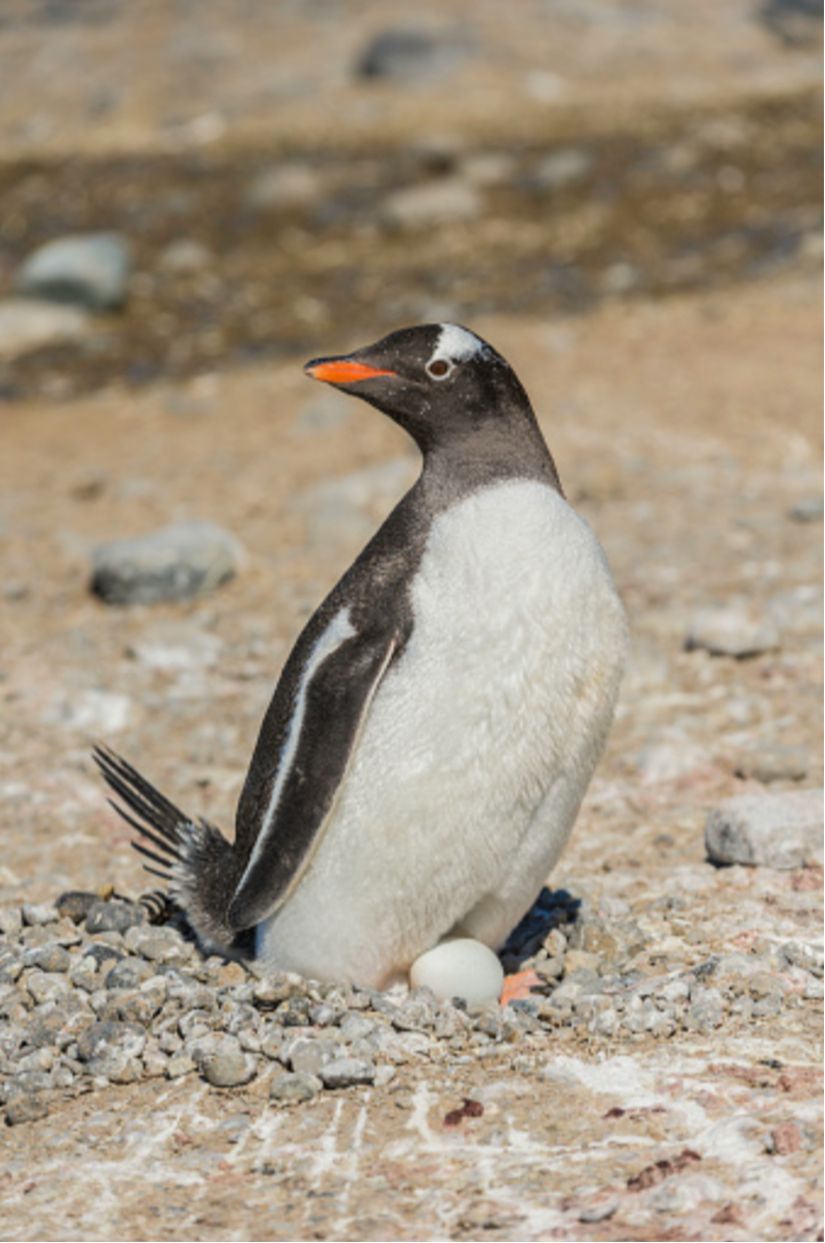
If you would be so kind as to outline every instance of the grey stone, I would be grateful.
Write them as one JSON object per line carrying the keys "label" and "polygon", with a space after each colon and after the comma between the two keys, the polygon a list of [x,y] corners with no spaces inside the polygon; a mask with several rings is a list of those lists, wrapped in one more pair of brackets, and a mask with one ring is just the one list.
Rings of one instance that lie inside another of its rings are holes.
{"label": "grey stone", "polygon": [[114,233],[72,235],[54,239],[35,250],[25,261],[14,280],[17,293],[53,301],[72,303],[97,311],[117,309],[125,302],[131,263],[129,246],[123,237]]}
{"label": "grey stone", "polygon": [[807,754],[801,748],[767,744],[744,753],[737,758],[734,765],[735,774],[744,778],[751,778],[766,784],[781,780],[803,780],[807,775],[809,767]]}
{"label": "grey stone", "polygon": [[815,495],[802,498],[789,509],[788,516],[793,520],[800,523],[810,523],[822,521],[823,515],[823,495]]}
{"label": "grey stone", "polygon": [[133,903],[116,900],[98,900],[90,906],[86,919],[86,929],[91,934],[113,931],[121,933],[145,920],[145,910],[140,906]]}
{"label": "grey stone", "polygon": [[803,790],[772,794],[742,795],[726,800],[708,814],[705,831],[705,843],[708,855],[712,862],[789,869],[822,863],[823,790]]}
{"label": "grey stone", "polygon": [[593,166],[593,156],[587,151],[581,148],[564,148],[544,156],[530,179],[531,183],[543,190],[555,191],[580,181],[586,176]]}
{"label": "grey stone", "polygon": [[104,969],[104,979],[105,987],[110,990],[125,989],[136,989],[153,975],[153,969],[149,963],[139,957],[128,957],[117,962],[107,973]]}
{"label": "grey stone", "polygon": [[77,342],[89,333],[91,320],[87,313],[78,307],[64,306],[42,301],[19,298],[0,300],[0,359],[12,359],[43,347]]}
{"label": "grey stone", "polygon": [[732,602],[726,605],[710,607],[700,611],[693,619],[688,629],[684,644],[685,650],[703,649],[716,656],[729,656],[739,659],[755,656],[778,648],[780,644],[779,632],[771,620],[744,602]]}
{"label": "grey stone", "polygon": [[724,1014],[724,1002],[721,992],[715,988],[700,988],[692,989],[692,1002],[688,1015],[688,1026],[700,1030],[710,1030],[721,1025]]}
{"label": "grey stone", "polygon": [[325,1088],[342,1088],[358,1084],[368,1084],[373,1082],[375,1077],[375,1066],[370,1060],[347,1057],[341,1057],[333,1060],[323,1065],[319,1073]]}
{"label": "grey stone", "polygon": [[318,171],[303,163],[287,163],[262,170],[252,180],[246,188],[243,197],[245,206],[257,211],[285,211],[303,208],[319,199],[324,190],[323,178]]}
{"label": "grey stone", "polygon": [[29,949],[24,952],[23,961],[25,967],[35,967],[45,972],[54,973],[67,972],[72,962],[72,957],[68,951],[57,943],[52,943],[46,946]]}
{"label": "grey stone", "polygon": [[239,1043],[234,1037],[225,1035],[214,1035],[195,1042],[192,1049],[192,1057],[204,1077],[214,1087],[231,1087],[240,1086],[251,1081],[256,1073],[256,1063],[253,1057],[243,1052]]}
{"label": "grey stone", "polygon": [[146,1034],[137,1024],[112,1021],[100,1021],[91,1025],[78,1039],[78,1056],[92,1074],[104,1076],[116,1082],[129,1082],[135,1077],[134,1066],[145,1048]]}
{"label": "grey stone", "polygon": [[283,1103],[297,1103],[309,1100],[316,1096],[321,1090],[323,1086],[322,1081],[314,1074],[303,1072],[286,1072],[273,1078],[270,1088],[270,1099]]}
{"label": "grey stone", "polygon": [[186,275],[198,273],[210,267],[213,261],[213,254],[206,246],[194,239],[188,238],[180,238],[169,243],[161,253],[158,259],[158,267],[162,270],[173,274]]}
{"label": "grey stone", "polygon": [[296,1072],[307,1072],[316,1075],[320,1073],[323,1066],[332,1062],[343,1052],[341,1046],[330,1040],[299,1038],[291,1043],[284,1052],[289,1065],[290,1069]]}
{"label": "grey stone", "polygon": [[106,602],[112,604],[150,603],[191,598],[212,590],[235,574],[241,557],[240,545],[229,533],[213,523],[192,521],[175,524],[144,536],[112,541],[94,548],[91,589]]}
{"label": "grey stone", "polygon": [[173,1079],[179,1078],[186,1074],[191,1073],[197,1069],[195,1063],[191,1058],[184,1054],[178,1053],[169,1058],[166,1064],[165,1072],[168,1078]]}
{"label": "grey stone", "polygon": [[25,976],[25,986],[36,1003],[40,1004],[47,1001],[57,1001],[66,995],[70,990],[70,983],[64,974],[53,974],[34,969]]}
{"label": "grey stone", "polygon": [[469,49],[466,41],[453,35],[438,34],[419,28],[396,27],[382,31],[375,35],[361,53],[354,67],[358,76],[367,79],[386,79],[405,82],[426,81],[445,72],[454,66]]}
{"label": "grey stone", "polygon": [[390,227],[405,230],[417,230],[429,228],[439,224],[468,222],[477,218],[483,210],[483,199],[477,187],[455,176],[399,189],[387,195],[379,209],[379,216],[383,224]]}
{"label": "grey stone", "polygon": [[46,1116],[49,1111],[48,1099],[44,1093],[34,1093],[30,1095],[21,1095],[13,1097],[7,1104],[5,1114],[7,1124],[11,1126],[33,1121]]}
{"label": "grey stone", "polygon": [[21,908],[16,906],[4,906],[0,908],[0,932],[6,937],[10,938],[18,936],[22,930],[23,924],[23,920]]}
{"label": "grey stone", "polygon": [[55,908],[48,904],[42,904],[24,903],[22,907],[22,920],[25,925],[38,927],[57,922],[59,917]]}
{"label": "grey stone", "polygon": [[595,1223],[603,1221],[614,1215],[619,1206],[619,1200],[616,1198],[610,1198],[598,1204],[595,1204],[581,1209],[578,1215],[578,1221],[585,1223]]}
{"label": "grey stone", "polygon": [[126,945],[129,950],[152,962],[167,962],[186,958],[189,954],[189,948],[175,928],[161,927],[137,927],[129,930],[124,939]]}

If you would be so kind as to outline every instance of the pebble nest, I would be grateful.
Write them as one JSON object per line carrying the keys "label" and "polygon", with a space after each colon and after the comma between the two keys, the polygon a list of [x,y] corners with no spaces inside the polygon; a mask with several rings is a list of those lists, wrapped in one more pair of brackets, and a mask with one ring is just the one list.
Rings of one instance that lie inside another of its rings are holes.
{"label": "pebble nest", "polygon": [[[440,1003],[426,990],[397,986],[387,992],[313,982],[287,972],[261,979],[243,964],[201,954],[180,916],[154,895],[135,901],[89,893],[65,893],[53,904],[0,907],[0,1096],[9,1126],[42,1117],[56,1101],[114,1084],[197,1075],[217,1089],[241,1088],[256,1079],[268,1081],[273,1108],[308,1101],[320,1093],[366,1084],[388,1085],[404,1062],[448,1059],[465,1064],[509,1044],[516,1060],[564,1033],[608,1045],[612,1037],[665,1040],[681,1030],[708,1031],[732,1020],[749,1024],[822,994],[823,951],[801,941],[757,942],[746,952],[712,956],[695,965],[667,963],[650,945],[622,901],[595,911],[565,892],[544,890],[501,954],[505,970],[533,967],[543,986],[528,999],[471,1013],[459,1002]],[[673,909],[682,899],[658,899]]]}

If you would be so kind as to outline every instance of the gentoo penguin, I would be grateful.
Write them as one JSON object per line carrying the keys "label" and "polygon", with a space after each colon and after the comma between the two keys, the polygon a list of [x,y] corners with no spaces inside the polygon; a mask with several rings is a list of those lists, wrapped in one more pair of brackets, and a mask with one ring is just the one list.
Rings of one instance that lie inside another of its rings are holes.
{"label": "gentoo penguin", "polygon": [[524,388],[508,364],[487,342],[455,323],[405,328],[348,355],[313,359],[305,373],[364,399],[408,431],[424,457],[420,476],[314,614],[295,643],[266,712],[239,802],[232,845],[211,823],[188,818],[127,764],[106,750],[95,753],[104,776],[129,809],[117,808],[149,844],[135,845],[166,873],[172,894],[203,944],[231,949],[246,942],[262,971],[287,969],[314,978],[382,988],[410,974],[421,983],[435,948],[495,950],[534,901],[567,839],[608,733],[627,652],[626,619],[603,552],[588,524],[569,506]]}

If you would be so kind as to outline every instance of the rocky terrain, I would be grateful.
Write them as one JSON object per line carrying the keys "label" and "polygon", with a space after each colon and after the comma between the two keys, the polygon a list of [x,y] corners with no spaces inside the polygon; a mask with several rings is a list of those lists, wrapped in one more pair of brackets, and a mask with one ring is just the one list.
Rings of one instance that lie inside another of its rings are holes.
{"label": "rocky terrain", "polygon": [[[675,16],[656,3],[524,4],[524,18],[499,28],[492,3],[447,23],[443,6],[421,6],[414,38],[397,5],[294,5],[279,23],[266,5],[244,4],[255,31],[206,0],[197,26],[176,6],[147,4],[138,38],[130,5],[45,3],[8,5],[0,25],[0,66],[5,66],[0,265],[0,510],[2,694],[0,932],[0,1237],[12,1239],[815,1239],[821,1237],[822,854],[820,285],[811,13],[804,4],[692,4]],[[301,623],[415,475],[416,460],[400,432],[367,407],[306,383],[302,357],[362,343],[403,320],[448,314],[466,320],[508,356],[530,392],[568,494],[602,539],[629,612],[634,646],[614,729],[567,852],[503,954],[505,965],[533,964],[542,982],[531,1000],[476,1013],[398,988],[385,995],[286,977],[263,981],[239,964],[203,958],[151,890],[89,759],[94,742],[120,750],[181,806],[231,829],[235,800],[274,679]],[[17,77],[23,55],[39,94],[32,108]]]}

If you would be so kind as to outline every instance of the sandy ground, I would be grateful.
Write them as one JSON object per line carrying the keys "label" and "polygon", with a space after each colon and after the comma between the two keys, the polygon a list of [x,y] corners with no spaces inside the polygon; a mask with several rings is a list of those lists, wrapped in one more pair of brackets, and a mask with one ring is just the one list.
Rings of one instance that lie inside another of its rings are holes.
{"label": "sandy ground", "polygon": [[[819,489],[818,288],[813,280],[779,279],[732,292],[606,309],[584,320],[492,321],[476,324],[511,359],[531,392],[569,494],[593,523],[606,549],[631,616],[633,655],[610,744],[553,883],[593,902],[625,901],[650,937],[644,969],[656,967],[656,947],[691,963],[754,941],[816,937],[819,914],[816,874],[714,869],[705,861],[702,834],[707,806],[751,784],[734,777],[735,758],[763,743],[797,744],[810,757],[805,786],[819,784],[819,525],[792,521],[789,508]],[[626,1035],[607,1040],[538,1036],[467,1061],[409,1062],[389,1087],[328,1094],[301,1110],[277,1111],[253,1088],[224,1094],[197,1081],[105,1089],[4,1135],[3,1238],[815,1238],[818,1226],[818,1002],[796,999],[779,1016],[661,1041]],[[401,436],[370,409],[331,398],[318,425],[319,395],[291,364],[116,397],[8,409],[3,461],[4,589],[3,899],[48,898],[68,887],[141,889],[140,871],[90,769],[88,745],[103,737],[123,750],[182,805],[227,826],[261,713],[291,636],[392,497],[369,497],[354,520],[316,529],[300,497],[315,485],[399,458],[415,470]],[[88,596],[88,550],[95,542],[187,516],[220,521],[245,542],[247,565],[229,586],[194,605],[109,609]],[[742,663],[681,650],[687,625],[697,607],[740,597],[779,619],[781,649]],[[201,652],[177,668],[156,669],[144,654],[152,644]],[[442,1119],[466,1095],[484,1102],[485,1116],[445,1130]],[[783,1126],[793,1151],[767,1151]],[[616,1201],[598,1225],[579,1217]],[[635,1181],[646,1168],[676,1159],[669,1170]]]}
{"label": "sandy ground", "polygon": [[[0,459],[0,834],[0,904],[53,899],[61,890],[113,886],[135,896],[148,884],[90,765],[89,746],[106,740],[133,760],[181,806],[231,829],[235,801],[271,689],[297,630],[416,472],[416,459],[400,432],[372,410],[307,383],[295,345],[315,355],[355,346],[375,304],[374,334],[447,299],[510,360],[530,392],[569,497],[598,531],[628,609],[634,644],[614,729],[569,847],[551,881],[610,919],[633,920],[641,939],[629,969],[653,978],[821,937],[821,870],[714,869],[704,855],[706,811],[733,793],[766,789],[735,774],[762,748],[794,747],[806,776],[772,783],[771,790],[821,786],[821,322],[810,100],[822,73],[805,6],[746,0],[523,0],[504,21],[497,0],[417,4],[415,22],[463,48],[449,71],[409,85],[355,81],[351,66],[373,33],[410,19],[402,3],[235,4],[146,2],[9,0],[0,16],[1,294],[25,252],[53,232],[114,226],[134,234],[137,262],[128,310],[74,353],[34,356],[0,377],[4,447]],[[777,1011],[665,1037],[559,1026],[456,1056],[449,1047],[409,1055],[386,1086],[327,1091],[300,1108],[271,1105],[265,1082],[221,1092],[192,1074],[54,1099],[48,1117],[0,1130],[0,1239],[821,1239],[821,1000],[789,975]],[[239,575],[216,593],[187,604],[109,609],[89,594],[90,552],[97,543],[192,517],[221,523],[245,545]],[[476,154],[512,157],[503,185],[485,192],[483,215],[438,229],[433,246],[380,232],[370,211],[323,222],[328,199],[418,176],[430,150],[457,149],[462,177]],[[309,208],[248,231],[235,208],[255,162],[287,152],[331,172]],[[683,648],[698,609],[741,604],[779,629],[779,647],[743,662]],[[207,241],[215,296],[185,320],[155,268],[170,238]],[[593,173],[527,212],[508,183],[583,134]],[[512,259],[530,274],[544,256],[585,273],[597,295],[573,317],[551,293],[514,303]],[[228,323],[235,296],[291,325],[265,363],[229,366],[228,347],[271,338],[273,321]],[[124,384],[148,329],[192,352],[176,372],[167,350],[142,389]],[[450,1127],[444,1118],[470,1096],[484,1111]],[[93,364],[108,335],[117,342],[99,381]],[[266,252],[261,285],[283,274],[279,300],[254,288]],[[640,283],[619,289],[631,259]]]}

